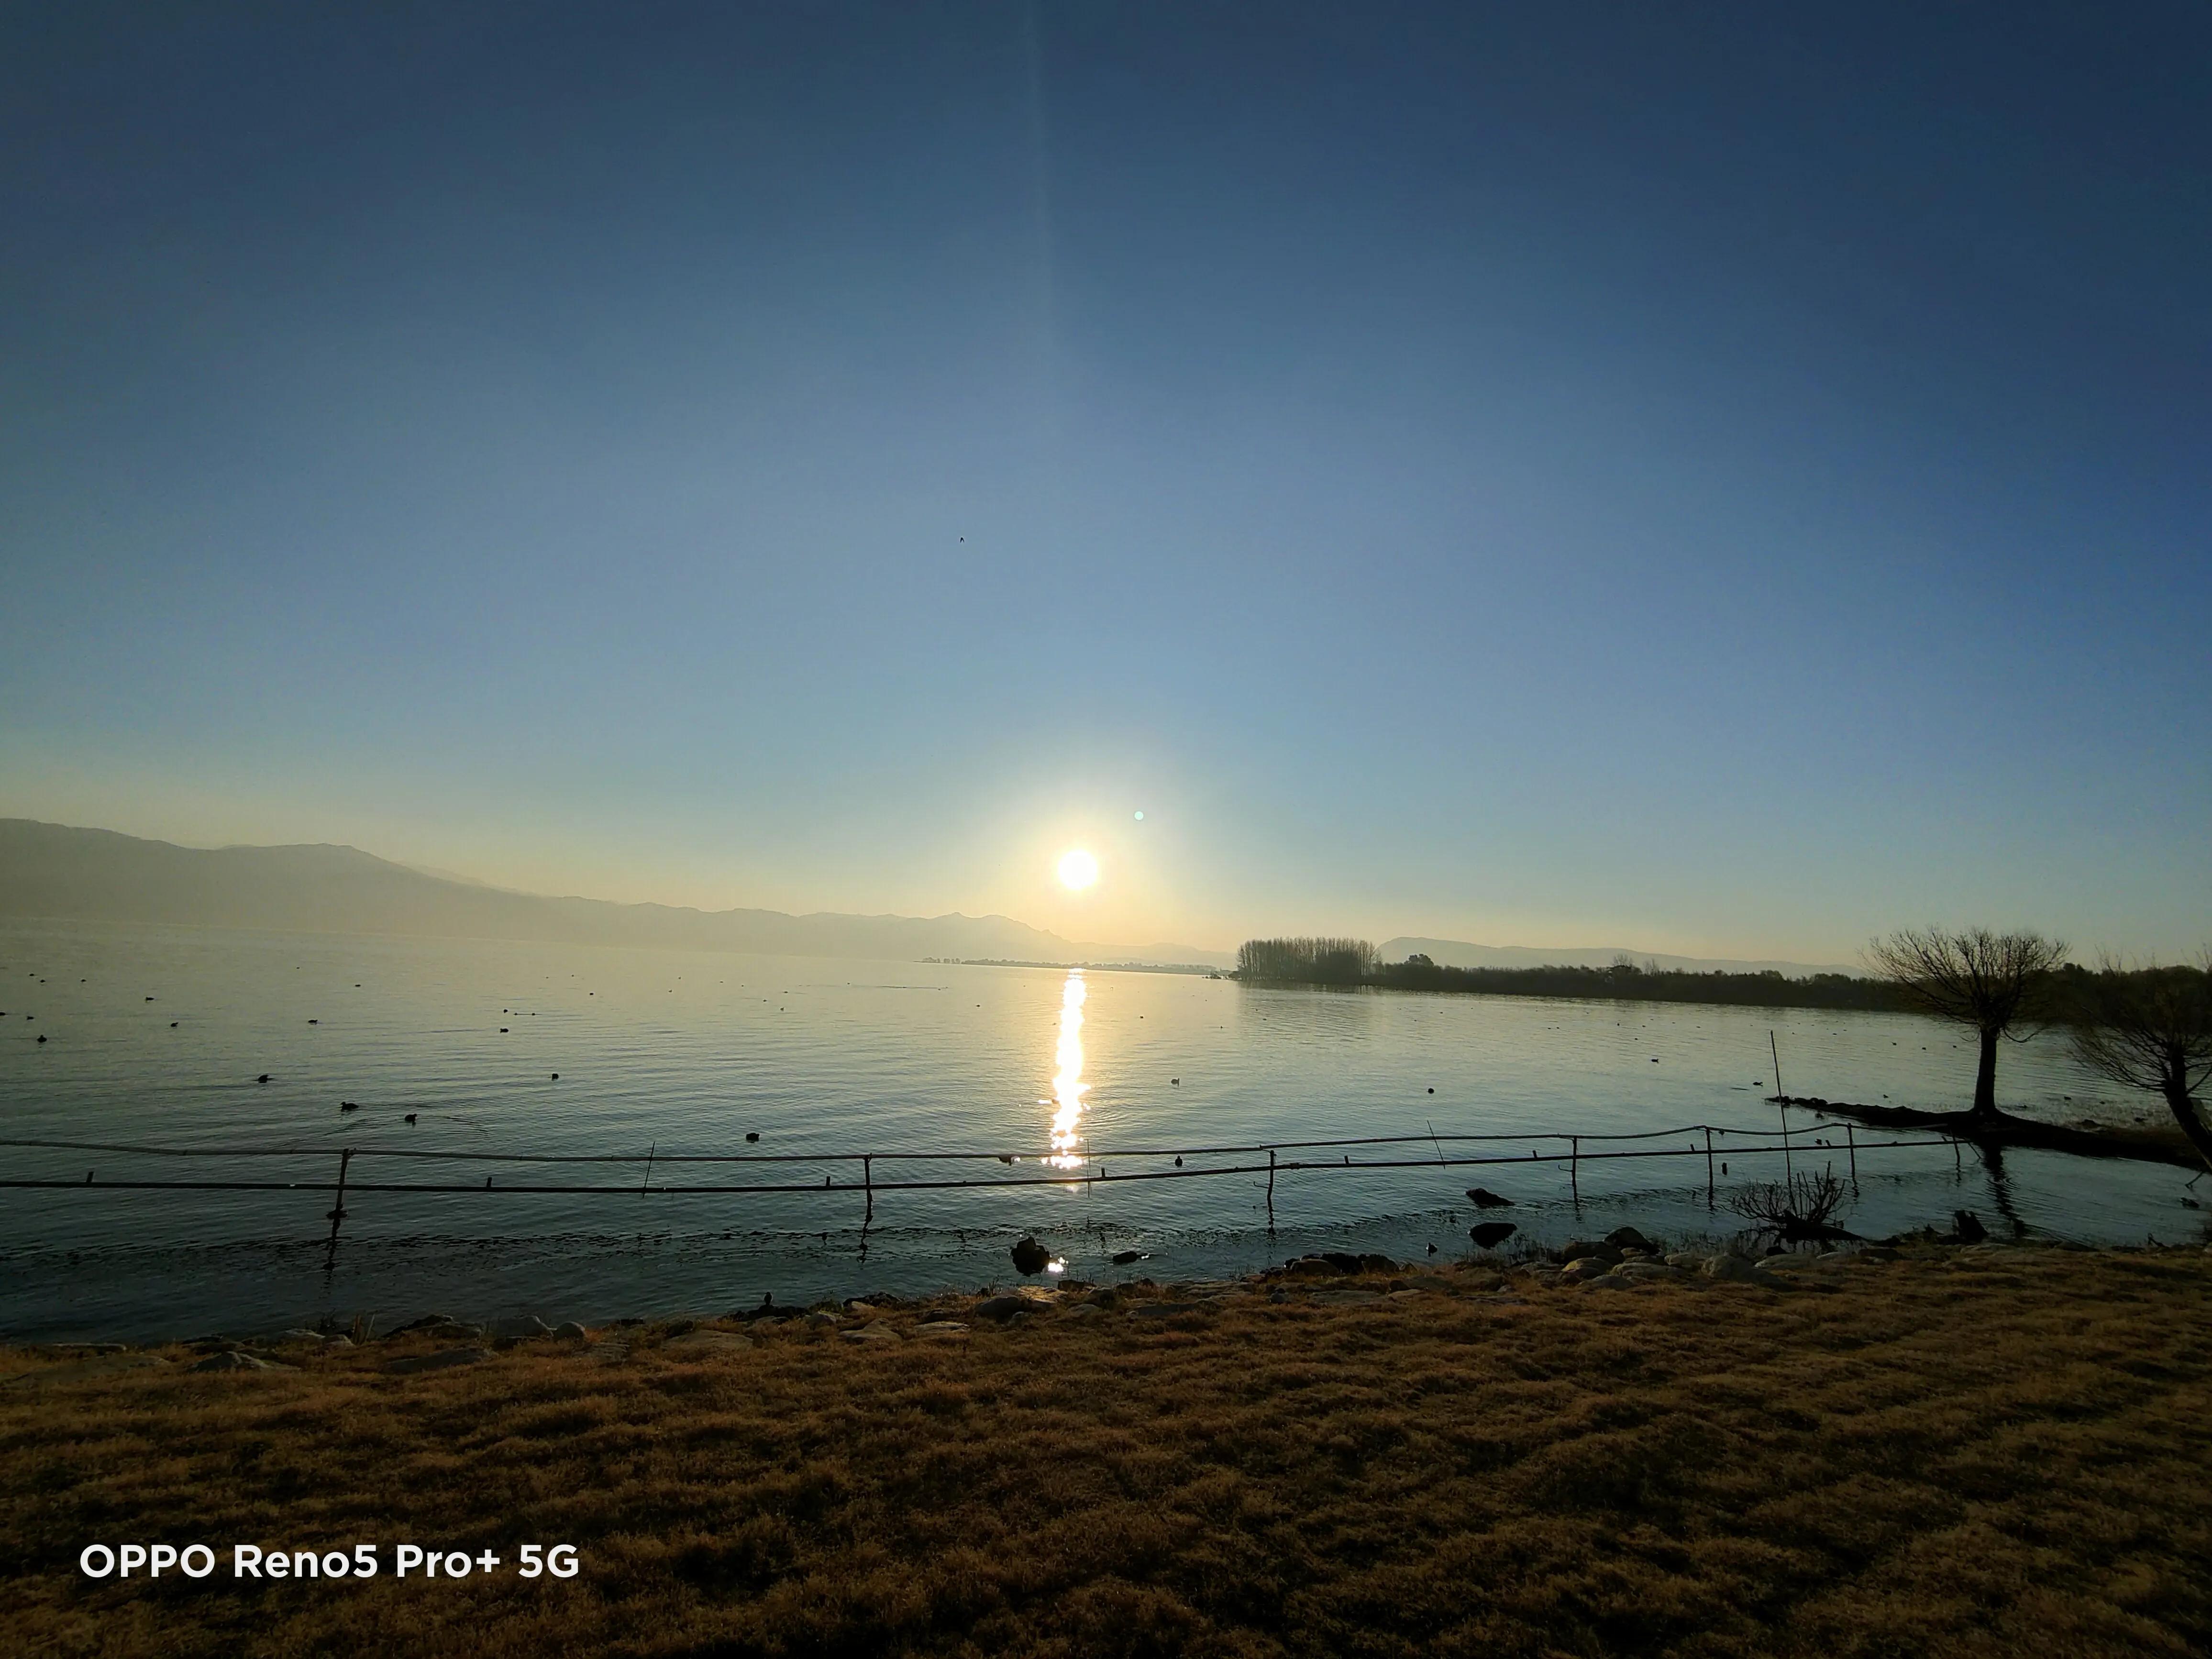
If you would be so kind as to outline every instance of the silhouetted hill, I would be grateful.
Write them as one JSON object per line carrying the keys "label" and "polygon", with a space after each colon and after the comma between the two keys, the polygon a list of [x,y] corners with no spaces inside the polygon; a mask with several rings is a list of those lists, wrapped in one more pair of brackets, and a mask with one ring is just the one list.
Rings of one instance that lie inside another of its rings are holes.
{"label": "silhouetted hill", "polygon": [[0,818],[0,916],[381,934],[420,934],[903,960],[928,957],[1018,958],[1036,961],[1227,963],[1227,956],[1172,944],[1128,950],[1072,941],[1004,917],[793,915],[758,908],[720,911],[520,893],[425,873],[344,846],[313,845],[192,849],[109,831]]}

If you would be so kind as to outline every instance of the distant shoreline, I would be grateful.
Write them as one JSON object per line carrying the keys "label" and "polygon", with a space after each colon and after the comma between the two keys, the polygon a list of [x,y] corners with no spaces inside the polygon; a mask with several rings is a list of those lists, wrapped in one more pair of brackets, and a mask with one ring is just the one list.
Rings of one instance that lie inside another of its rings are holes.
{"label": "distant shoreline", "polygon": [[1608,967],[1453,968],[1415,960],[1375,965],[1344,977],[1250,975],[1232,971],[1222,976],[1256,986],[1291,986],[1717,1006],[1833,1009],[1881,1012],[1910,1012],[1915,1010],[1900,989],[1887,981],[1833,973],[1789,979],[1778,972],[1738,973],[1642,969],[1628,963]]}
{"label": "distant shoreline", "polygon": [[1200,975],[1224,979],[1235,977],[1231,970],[1204,964],[1078,962],[965,957],[931,957],[921,958],[924,963],[933,965],[966,965],[1110,972],[1120,972]]}

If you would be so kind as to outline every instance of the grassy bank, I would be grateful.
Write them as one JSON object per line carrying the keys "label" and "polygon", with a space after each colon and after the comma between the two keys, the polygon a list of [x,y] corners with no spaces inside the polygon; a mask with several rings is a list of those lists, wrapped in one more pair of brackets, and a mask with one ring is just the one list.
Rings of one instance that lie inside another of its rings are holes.
{"label": "grassy bank", "polygon": [[[1802,1267],[1791,1290],[1691,1279],[1613,1291],[1467,1270],[1128,1294],[1109,1310],[1065,1296],[1001,1327],[958,1301],[750,1330],[749,1347],[660,1326],[516,1345],[446,1370],[389,1369],[453,1342],[434,1334],[283,1357],[296,1370],[191,1372],[198,1355],[0,1354],[0,1524],[9,1567],[0,1599],[10,1651],[96,1655],[887,1653],[1105,1655],[2173,1653],[2212,1650],[2212,1255],[1981,1249]],[[578,1545],[584,1570],[568,1583],[478,1574],[457,1583],[389,1576],[398,1542],[500,1554],[527,1541]],[[74,1571],[82,1545],[132,1540],[222,1546],[214,1577],[92,1584]],[[371,1580],[234,1583],[228,1545],[307,1549],[378,1544],[387,1571]]]}

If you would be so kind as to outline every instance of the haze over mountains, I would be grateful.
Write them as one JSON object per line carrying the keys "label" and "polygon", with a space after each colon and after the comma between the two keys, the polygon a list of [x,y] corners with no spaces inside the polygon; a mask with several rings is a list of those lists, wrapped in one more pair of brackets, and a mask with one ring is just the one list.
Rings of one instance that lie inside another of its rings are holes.
{"label": "haze over mountains", "polygon": [[[194,849],[106,830],[0,818],[0,916],[362,933],[489,938],[892,960],[957,957],[1056,963],[1133,963],[1231,966],[1234,954],[1170,941],[1122,947],[1075,940],[999,915],[915,917],[735,909],[722,911],[520,893],[408,867],[343,845],[307,845]],[[1458,941],[1401,936],[1382,945],[1387,961],[1419,951],[1449,966],[1607,965],[1623,954],[1668,967],[1810,973],[1804,964],[1712,961],[1596,949],[1489,946]]]}

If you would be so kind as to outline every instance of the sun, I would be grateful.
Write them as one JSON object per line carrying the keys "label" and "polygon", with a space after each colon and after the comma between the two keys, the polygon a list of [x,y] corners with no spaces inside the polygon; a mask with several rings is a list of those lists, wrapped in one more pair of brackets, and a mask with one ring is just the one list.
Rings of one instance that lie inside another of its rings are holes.
{"label": "sun", "polygon": [[1099,866],[1095,857],[1085,850],[1076,848],[1065,853],[1057,864],[1057,872],[1061,884],[1071,890],[1079,891],[1094,884],[1099,877]]}

